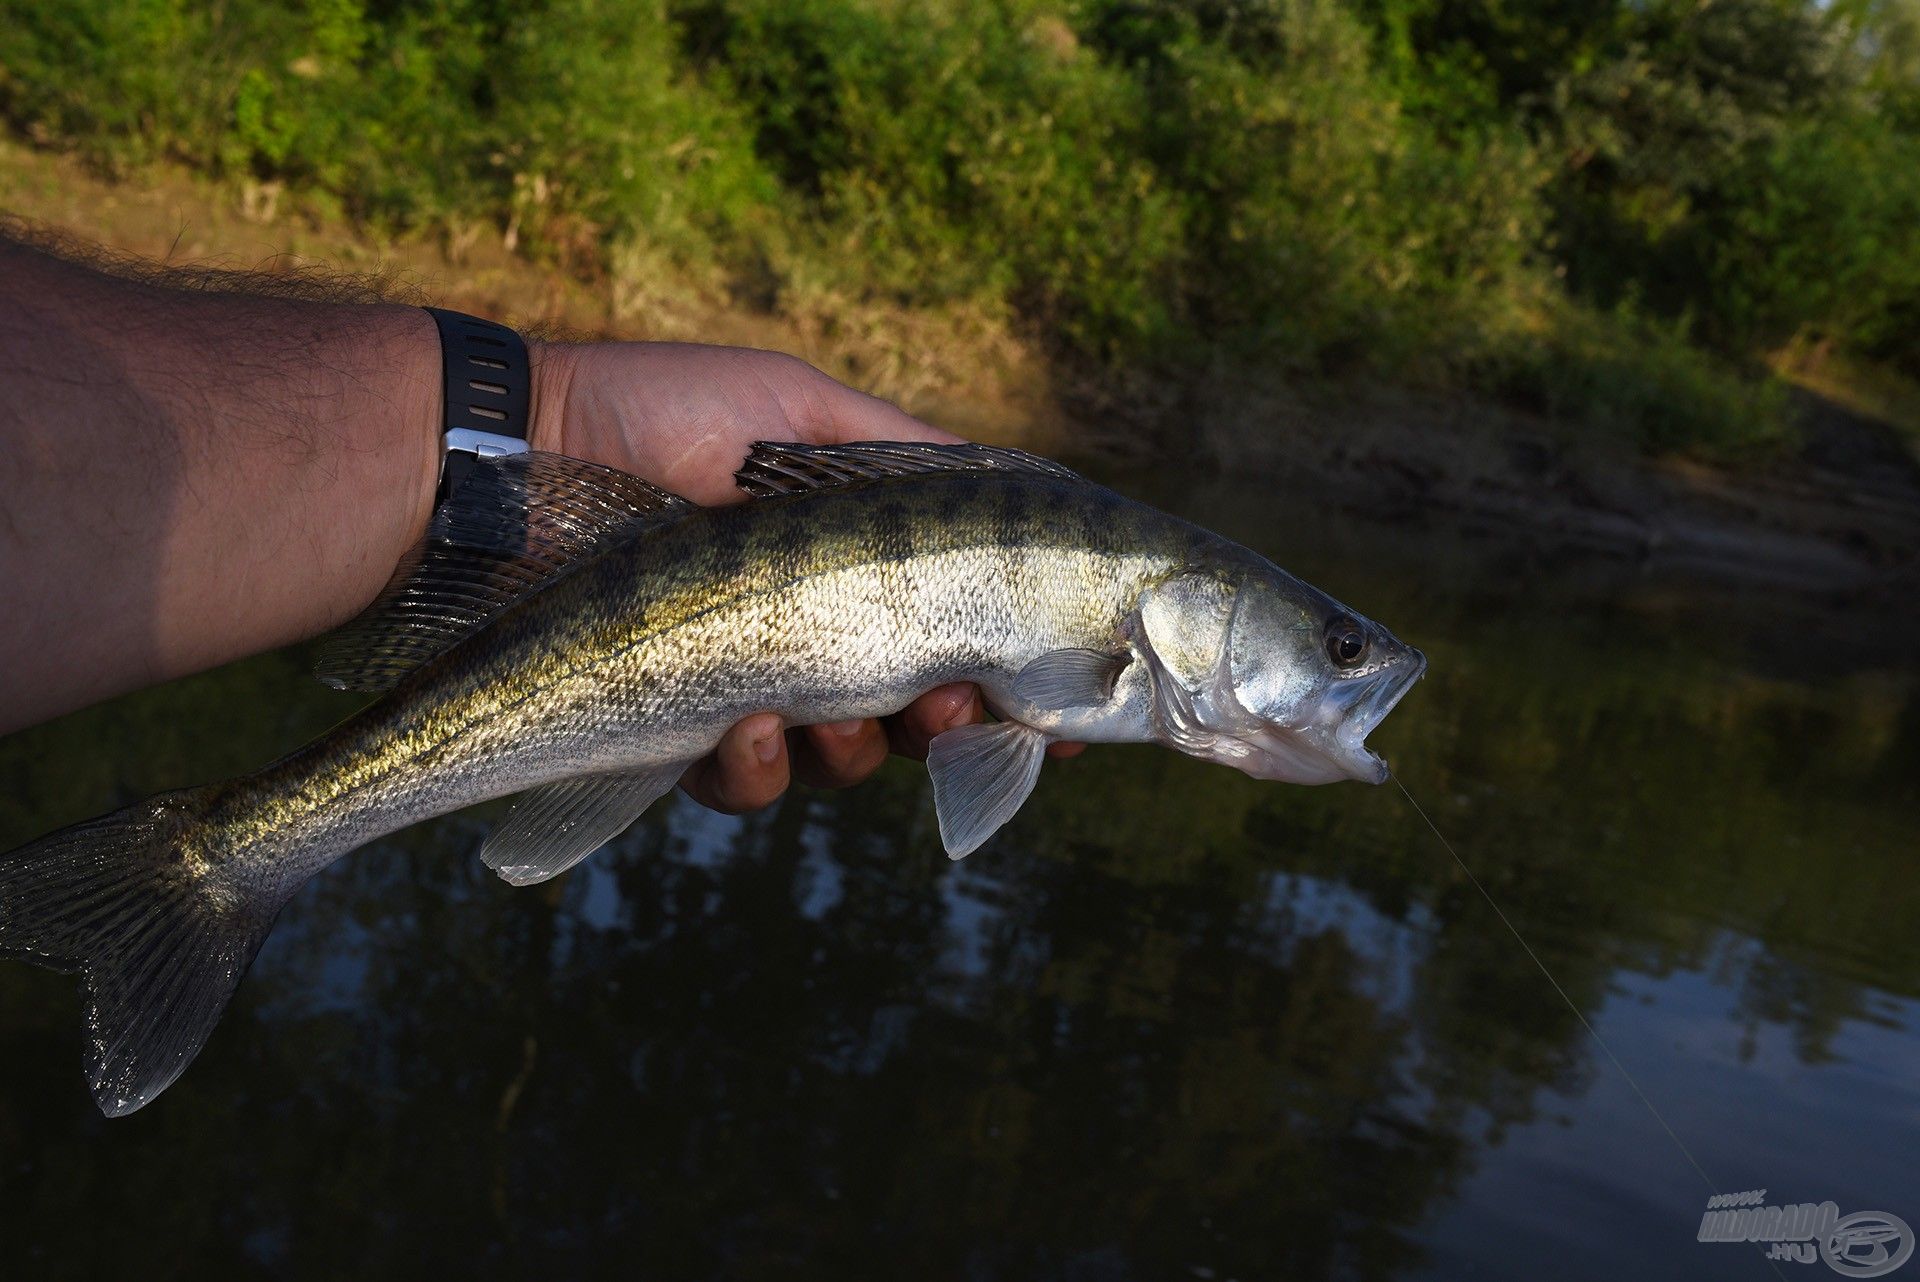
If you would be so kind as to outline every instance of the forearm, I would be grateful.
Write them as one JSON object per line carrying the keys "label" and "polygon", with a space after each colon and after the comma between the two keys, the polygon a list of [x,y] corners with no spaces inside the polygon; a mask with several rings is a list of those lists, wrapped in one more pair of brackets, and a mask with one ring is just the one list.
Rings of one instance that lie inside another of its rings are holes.
{"label": "forearm", "polygon": [[113,694],[313,635],[350,617],[372,599],[428,519],[439,452],[440,350],[431,319],[414,307],[325,303],[186,291],[113,278],[0,240],[0,600],[11,617],[0,631],[0,730],[26,724]]}

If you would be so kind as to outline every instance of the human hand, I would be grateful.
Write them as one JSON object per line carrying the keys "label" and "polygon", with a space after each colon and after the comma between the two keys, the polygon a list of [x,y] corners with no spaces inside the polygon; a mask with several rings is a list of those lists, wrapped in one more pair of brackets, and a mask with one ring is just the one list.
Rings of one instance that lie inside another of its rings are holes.
{"label": "human hand", "polygon": [[[732,477],[753,442],[763,440],[833,444],[865,440],[957,442],[961,439],[923,423],[885,401],[845,386],[798,358],[762,350],[679,343],[543,345],[535,351],[531,445],[626,470],[696,502],[713,505],[743,499]],[[692,766],[680,783],[692,797],[717,810],[737,813],[771,804],[795,777],[814,786],[844,787],[859,782],[875,771],[890,750],[923,760],[931,738],[948,729],[981,720],[985,713],[977,687],[959,683],[930,690],[892,718],[787,728],[774,713],[755,714],[732,727],[713,754]],[[1083,745],[1053,744],[1053,756],[1075,756]]]}

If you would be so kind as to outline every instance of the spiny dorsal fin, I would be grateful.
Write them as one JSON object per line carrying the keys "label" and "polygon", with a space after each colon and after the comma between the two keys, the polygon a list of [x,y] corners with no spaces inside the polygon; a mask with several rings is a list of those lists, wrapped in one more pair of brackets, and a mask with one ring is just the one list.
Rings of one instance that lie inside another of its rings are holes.
{"label": "spiny dorsal fin", "polygon": [[1021,472],[1077,480],[1079,475],[1050,460],[1016,449],[975,444],[935,444],[912,442],[864,442],[831,446],[757,441],[735,477],[739,486],[752,496],[763,497],[835,487],[882,477],[945,471],[990,471]]}
{"label": "spiny dorsal fin", "polygon": [[479,461],[457,491],[436,510],[426,535],[402,562],[379,599],[327,641],[315,675],[335,688],[379,691],[391,688],[406,674],[479,629],[484,622],[594,552],[694,510],[695,505],[626,473],[556,454],[527,452]]}

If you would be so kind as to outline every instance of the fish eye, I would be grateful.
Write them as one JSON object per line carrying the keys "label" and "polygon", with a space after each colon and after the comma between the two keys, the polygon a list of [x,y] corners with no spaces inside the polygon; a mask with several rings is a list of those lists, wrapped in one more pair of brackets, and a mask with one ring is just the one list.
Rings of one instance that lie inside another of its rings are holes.
{"label": "fish eye", "polygon": [[1347,668],[1357,666],[1365,656],[1368,648],[1368,638],[1356,622],[1346,618],[1338,618],[1329,625],[1326,638],[1326,649],[1330,658],[1338,667]]}

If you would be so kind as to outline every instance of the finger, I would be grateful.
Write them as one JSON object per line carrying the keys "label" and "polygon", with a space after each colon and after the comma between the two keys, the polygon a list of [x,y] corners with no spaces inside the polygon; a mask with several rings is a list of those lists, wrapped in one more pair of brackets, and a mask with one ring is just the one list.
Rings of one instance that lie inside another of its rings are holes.
{"label": "finger", "polygon": [[886,722],[892,752],[924,761],[931,739],[949,729],[984,720],[984,710],[977,687],[966,683],[956,683],[935,688],[919,697],[903,711]]}
{"label": "finger", "polygon": [[805,396],[803,421],[796,425],[807,438],[828,444],[876,440],[960,443],[963,439],[909,415],[885,399],[854,389],[817,370],[809,370],[814,377]]}
{"label": "finger", "polygon": [[1047,756],[1056,759],[1067,759],[1079,756],[1086,750],[1086,743],[1070,741],[1057,741],[1049,744],[1047,748]]}
{"label": "finger", "polygon": [[817,787],[847,787],[870,776],[885,759],[888,749],[887,738],[876,720],[868,719],[809,726],[793,734],[789,744],[794,776],[802,782]]}
{"label": "finger", "polygon": [[703,804],[725,813],[741,813],[770,805],[788,787],[789,761],[780,719],[775,714],[758,714],[733,725],[714,752],[699,762],[680,780],[687,793]]}
{"label": "finger", "polygon": [[963,443],[963,438],[926,423],[904,412],[890,402],[873,395],[837,385],[838,395],[833,398],[832,440],[836,442],[872,440],[919,441],[946,444]]}

